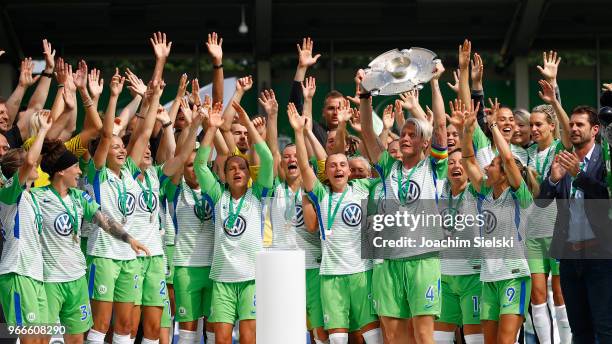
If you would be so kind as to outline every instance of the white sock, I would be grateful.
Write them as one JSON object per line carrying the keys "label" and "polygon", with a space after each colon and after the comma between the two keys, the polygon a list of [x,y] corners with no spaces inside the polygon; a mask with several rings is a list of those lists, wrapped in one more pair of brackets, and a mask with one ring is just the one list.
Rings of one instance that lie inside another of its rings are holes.
{"label": "white sock", "polygon": [[135,342],[136,338],[134,337],[135,338],[130,338],[131,343],[134,344],[135,344]]}
{"label": "white sock", "polygon": [[454,342],[455,334],[454,332],[438,331],[434,331],[433,339],[436,344],[453,344]]}
{"label": "white sock", "polygon": [[565,304],[561,306],[555,306],[555,313],[556,311],[555,317],[557,321],[557,325],[559,333],[560,339],[560,344],[570,344],[572,341],[572,336],[571,329],[569,323]]}
{"label": "white sock", "polygon": [[329,338],[330,344],[348,344],[348,337],[349,337],[348,333],[333,333],[329,335]]}
{"label": "white sock", "polygon": [[113,335],[112,340],[112,344],[131,344],[131,340],[130,335],[131,334],[121,335],[115,332]]}
{"label": "white sock", "polygon": [[202,318],[198,319],[198,323],[196,332],[196,336],[194,339],[194,344],[200,344],[203,336],[204,330],[204,320],[205,319]]}
{"label": "white sock", "polygon": [[325,342],[315,338],[314,340],[315,344],[329,344],[328,340],[327,342],[326,340]]}
{"label": "white sock", "polygon": [[141,344],[159,344],[159,339],[156,340],[150,339],[143,337],[142,342],[141,340]]}
{"label": "white sock", "polygon": [[317,333],[316,329],[313,329],[312,331],[314,339],[314,344],[329,344],[329,339],[324,341],[319,339]]}
{"label": "white sock", "polygon": [[538,337],[539,342],[543,344],[551,343],[551,324],[548,312],[547,303],[537,305],[531,304],[532,310],[532,319],[535,331]]}
{"label": "white sock", "polygon": [[93,329],[90,329],[87,336],[86,340],[87,344],[103,344],[106,333],[102,333],[97,331]]}
{"label": "white sock", "polygon": [[215,336],[214,332],[212,332],[206,331],[206,335],[207,341],[206,339],[206,344],[215,344]]}
{"label": "white sock", "polygon": [[376,328],[368,331],[362,334],[363,337],[366,344],[383,344],[383,340],[382,333],[380,328]]}
{"label": "white sock", "polygon": [[466,335],[464,336],[466,344],[484,344],[484,335],[482,334],[472,334],[470,335]]}
{"label": "white sock", "polygon": [[193,344],[195,340],[196,336],[196,332],[179,329],[179,337],[178,344]]}

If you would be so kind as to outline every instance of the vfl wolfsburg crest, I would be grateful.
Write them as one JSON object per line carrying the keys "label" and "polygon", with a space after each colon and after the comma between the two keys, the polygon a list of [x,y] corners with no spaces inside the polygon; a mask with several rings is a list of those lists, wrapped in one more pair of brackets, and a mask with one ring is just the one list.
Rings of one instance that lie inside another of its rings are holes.
{"label": "vfl wolfsburg crest", "polygon": [[361,224],[362,214],[362,210],[359,204],[354,203],[350,203],[343,208],[342,215],[342,219],[345,224],[352,227],[358,226]]}

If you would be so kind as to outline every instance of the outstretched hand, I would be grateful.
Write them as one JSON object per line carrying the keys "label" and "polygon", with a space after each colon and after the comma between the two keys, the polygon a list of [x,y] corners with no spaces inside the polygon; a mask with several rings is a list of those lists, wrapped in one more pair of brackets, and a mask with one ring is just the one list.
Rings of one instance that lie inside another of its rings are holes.
{"label": "outstretched hand", "polygon": [[290,124],[297,134],[297,132],[303,132],[306,126],[306,122],[307,118],[306,116],[300,116],[295,105],[291,102],[290,102],[287,107],[287,113],[289,121]]}
{"label": "outstretched hand", "polygon": [[549,53],[543,52],[543,67],[539,65],[537,67],[538,70],[547,81],[552,84],[556,83],[556,79],[558,71],[558,67],[561,61],[561,57],[557,57],[557,52],[551,50]]}
{"label": "outstretched hand", "polygon": [[303,95],[305,100],[306,99],[310,100],[313,98],[316,91],[316,79],[313,77],[307,77],[301,84]]}
{"label": "outstretched hand", "polygon": [[467,39],[465,39],[463,44],[459,45],[458,52],[459,64],[459,68],[463,70],[467,70],[469,67],[471,51],[471,42]]}
{"label": "outstretched hand", "polygon": [[275,97],[274,91],[272,89],[268,90],[261,91],[261,95],[258,99],[259,104],[263,107],[264,111],[269,115],[277,115],[278,113],[278,103]]}
{"label": "outstretched hand", "polygon": [[213,32],[212,34],[208,34],[208,39],[206,43],[205,43],[209,53],[215,65],[219,65],[221,63],[223,54],[222,47],[223,39],[219,37],[217,33]]}
{"label": "outstretched hand", "polygon": [[539,97],[546,103],[548,104],[552,104],[556,99],[555,92],[552,85],[547,81],[545,80],[540,80],[538,83],[542,89],[542,90],[538,92]]}
{"label": "outstretched hand", "polygon": [[158,33],[153,33],[153,37],[150,39],[153,49],[155,55],[157,59],[167,59],[170,53],[172,42],[167,42],[166,33],[156,32]]}
{"label": "outstretched hand", "polygon": [[321,55],[317,54],[313,56],[314,41],[309,37],[303,39],[302,46],[297,44],[298,55],[299,59],[299,67],[309,67],[315,64]]}

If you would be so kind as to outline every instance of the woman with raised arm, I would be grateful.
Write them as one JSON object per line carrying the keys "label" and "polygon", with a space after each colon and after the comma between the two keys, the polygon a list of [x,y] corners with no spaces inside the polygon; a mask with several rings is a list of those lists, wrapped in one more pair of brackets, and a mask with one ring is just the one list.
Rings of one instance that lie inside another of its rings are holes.
{"label": "woman with raised arm", "polygon": [[[132,137],[131,148],[128,154],[121,138],[113,135],[113,130],[117,100],[123,88],[125,78],[121,77],[117,68],[110,84],[110,97],[103,123],[103,128],[100,141],[88,166],[88,178],[93,187],[96,201],[101,205],[103,211],[108,217],[121,224],[130,233],[146,229],[134,227],[134,214],[138,201],[136,197],[142,191],[134,178],[140,173],[139,165],[144,155],[150,134],[156,118],[157,106],[164,86],[163,82],[154,81],[150,84],[151,94],[151,105],[143,123]],[[87,340],[98,344],[102,343],[110,325],[111,315],[113,315],[113,341],[120,343],[130,343],[131,321],[131,314],[134,302],[137,301],[139,290],[135,288],[140,274],[141,266],[134,253],[128,246],[96,227],[90,235],[88,242],[90,293],[94,323],[88,334]]]}
{"label": "woman with raised arm", "polygon": [[[540,343],[552,342],[552,326],[547,305],[548,287],[548,274],[552,275],[552,282],[553,298],[560,336],[563,344],[571,342],[571,333],[565,312],[565,304],[561,290],[558,261],[549,255],[557,212],[557,202],[551,202],[548,206],[544,207],[533,206],[527,221],[527,244],[528,261],[532,279],[531,300],[531,318]],[[569,119],[555,95],[554,88],[547,82],[541,79],[540,84],[542,90],[539,94],[542,100],[549,105],[540,105],[531,110],[530,125],[534,144],[527,149],[528,155],[528,166],[536,171],[538,175],[538,185],[548,174],[555,156],[562,150],[571,149]],[[559,135],[559,125],[562,129],[562,136]]]}
{"label": "woman with raised arm", "polygon": [[42,253],[44,264],[44,278],[48,307],[48,319],[59,319],[61,324],[67,329],[64,338],[67,344],[82,344],[84,340],[83,334],[92,326],[92,317],[89,298],[85,259],[80,247],[78,232],[83,221],[94,222],[103,231],[116,240],[123,242],[135,252],[150,253],[147,248],[128,234],[117,221],[115,221],[102,212],[98,203],[85,192],[76,188],[81,173],[77,157],[67,150],[62,141],[52,141],[45,144],[41,164],[43,171],[49,174],[52,183],[48,186],[33,189],[32,194],[39,206],[39,210],[42,217],[41,229]]}
{"label": "woman with raised arm", "polygon": [[537,193],[537,184],[534,172],[524,166],[514,157],[506,140],[497,125],[497,116],[499,112],[499,104],[494,102],[488,122],[499,154],[485,169],[486,179],[474,156],[472,138],[476,125],[475,112],[468,112],[461,138],[463,166],[467,173],[471,184],[470,189],[478,200],[477,206],[481,223],[480,238],[483,262],[481,267],[482,295],[480,301],[480,317],[484,335],[485,343],[514,343],[519,330],[524,320],[524,316],[530,298],[531,282],[529,269],[525,255],[525,242],[526,210],[533,202],[532,193]]}
{"label": "woman with raised arm", "polygon": [[[441,251],[441,299],[442,303],[440,317],[436,321],[435,326],[434,339],[436,343],[443,344],[454,343],[456,327],[463,327],[463,332],[466,344],[474,344],[483,343],[484,339],[480,322],[480,298],[482,289],[480,279],[480,251],[472,244],[475,237],[479,236],[479,228],[474,221],[470,222],[458,219],[477,215],[477,200],[469,189],[468,176],[461,163],[462,159],[461,148],[456,146],[448,155],[448,175],[441,192],[441,213],[446,238],[453,241],[468,240],[472,245],[464,247],[450,247]],[[466,108],[459,99],[454,102],[450,102],[451,114],[449,127],[454,128],[457,133],[463,131],[465,112],[478,112],[478,102],[476,110],[472,107]]]}
{"label": "woman with raised arm", "polygon": [[[47,313],[47,300],[44,286],[43,259],[40,237],[42,228],[40,207],[29,191],[30,186],[38,177],[37,168],[43,142],[52,122],[51,115],[47,112],[41,118],[40,128],[37,136],[27,153],[21,148],[9,150],[0,160],[0,164],[3,176],[7,181],[0,191],[0,220],[2,224],[3,244],[2,255],[0,259],[0,302],[8,326],[27,326],[48,324]],[[20,334],[20,341],[26,344],[38,343],[39,339]]]}
{"label": "woman with raised arm", "polygon": [[194,163],[195,173],[203,192],[210,196],[214,205],[214,249],[210,277],[213,281],[211,316],[210,321],[214,323],[216,343],[227,344],[232,343],[232,328],[237,319],[240,323],[240,337],[242,343],[250,344],[255,343],[255,256],[262,248],[264,222],[265,200],[273,185],[273,156],[243,108],[233,101],[232,105],[238,115],[238,122],[248,129],[249,139],[254,145],[261,163],[258,175],[252,186],[248,187],[250,174],[246,158],[239,156],[232,156],[227,159],[224,166],[226,186],[219,182],[206,163],[210,154],[213,138],[223,121],[219,108],[211,112],[206,133],[203,138]]}
{"label": "woman with raised arm", "polygon": [[[210,309],[212,293],[212,282],[210,278],[210,268],[212,264],[214,240],[213,205],[208,195],[202,189],[194,173],[195,145],[197,132],[203,119],[203,113],[194,106],[193,110],[184,107],[183,111],[187,127],[180,133],[176,154],[178,160],[175,164],[177,167],[171,175],[171,182],[165,185],[165,194],[168,200],[176,233],[173,258],[174,270],[175,319],[179,324],[179,343],[191,343],[199,340],[197,332],[199,319],[207,320],[210,316]],[[214,329],[212,323],[206,322],[206,329],[207,344],[215,342]],[[210,114],[210,99],[206,98],[204,105],[206,115]],[[212,111],[220,112],[219,104]]]}
{"label": "woman with raised arm", "polygon": [[[370,94],[362,90],[360,106],[362,133],[372,163],[376,164],[384,184],[385,209],[379,209],[379,212],[413,213],[438,214],[439,181],[446,178],[447,173],[446,146],[447,140],[444,107],[438,81],[444,70],[443,65],[437,64],[431,83],[432,89],[433,127],[426,120],[411,118],[406,121],[401,131],[399,143],[402,159],[397,161],[385,149],[374,131],[372,119],[372,103]],[[402,250],[384,260],[383,267],[384,278],[374,281],[377,290],[393,290],[393,293],[382,293],[376,303],[386,336],[390,343],[403,343],[409,341],[411,333],[406,330],[411,320],[414,326],[413,332],[417,343],[433,343],[434,320],[440,313],[439,289],[441,276],[440,271],[439,248],[419,244],[409,250]],[[387,228],[400,231],[410,240],[421,243],[423,239],[441,240],[443,235],[441,226],[435,224],[430,226],[418,225],[409,231],[401,224],[397,223]],[[358,75],[362,75],[364,71],[358,71]]]}
{"label": "woman with raised arm", "polygon": [[329,339],[331,344],[347,344],[349,337],[349,332],[362,331],[366,344],[382,343],[382,335],[377,317],[371,314],[371,284],[372,262],[368,259],[362,259],[360,235],[362,216],[368,209],[362,209],[362,201],[368,198],[374,180],[367,179],[354,180],[349,184],[350,170],[347,158],[344,154],[329,155],[325,164],[325,170],[330,186],[323,186],[308,163],[305,139],[306,117],[299,115],[291,102],[288,107],[289,121],[295,132],[297,159],[303,181],[302,185],[316,209],[322,241],[322,258],[320,270],[321,280],[321,300],[323,308],[325,330],[329,331]]}

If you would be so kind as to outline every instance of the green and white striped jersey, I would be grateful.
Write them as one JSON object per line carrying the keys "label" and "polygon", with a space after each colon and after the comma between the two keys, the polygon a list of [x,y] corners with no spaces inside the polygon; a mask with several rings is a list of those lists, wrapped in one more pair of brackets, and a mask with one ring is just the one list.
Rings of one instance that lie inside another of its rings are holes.
{"label": "green and white striped jersey", "polygon": [[[557,214],[557,205],[554,201],[544,208],[539,207],[534,203],[531,207],[527,222],[527,238],[530,239],[552,237]],[[555,155],[564,149],[560,140],[555,140],[551,145],[542,151],[538,151],[538,145],[534,144],[528,148],[528,166],[534,169],[538,174],[538,181],[540,184],[547,177],[553,162]]]}
{"label": "green and white striped jersey", "polygon": [[[128,157],[121,171],[120,177],[105,166],[97,171],[92,158],[88,167],[88,178],[93,187],[96,202],[100,205],[102,211],[110,218],[123,225],[123,229],[129,233],[132,233],[133,217],[136,205],[136,195],[139,193],[140,189],[133,177],[139,170],[138,166],[134,162],[130,157]],[[118,260],[131,260],[136,258],[136,254],[131,248],[129,244],[121,241],[113,237],[100,228],[96,226],[89,236],[87,251],[88,255]]]}
{"label": "green and white striped jersey", "polygon": [[[148,248],[152,256],[156,256],[163,255],[163,247],[160,220],[160,216],[159,197],[162,183],[168,182],[167,176],[163,175],[162,166],[151,166],[146,169],[142,181],[139,177],[140,171],[134,176],[138,189],[136,195],[136,203],[129,234]],[[140,252],[138,256],[145,256],[145,252]]]}
{"label": "green and white striped jersey", "polygon": [[[471,245],[464,247],[456,247],[443,249],[440,254],[441,262],[441,273],[445,275],[457,276],[458,275],[467,275],[479,273],[481,267],[480,250],[474,247],[474,238],[480,235],[479,227],[475,220],[472,226],[468,226],[464,223],[462,228],[457,224],[445,227],[445,236],[452,238],[457,238],[457,241],[462,240],[467,240]],[[446,180],[442,189],[441,200],[443,200],[444,208],[440,210],[442,215],[471,215],[475,217],[478,213],[477,206],[477,198],[474,196],[475,190],[470,190],[471,184],[459,194],[455,196],[452,195],[450,181]]]}
{"label": "green and white striped jersey", "polygon": [[[384,193],[383,184],[380,178],[376,178],[374,181],[374,185],[372,185],[368,200],[367,209],[368,207],[367,216],[367,220],[368,242],[373,242],[375,236],[380,236],[380,232],[374,231],[373,227],[374,215],[376,215],[381,204],[384,200]],[[372,245],[368,245],[372,251],[372,256],[378,256],[378,252],[384,255],[385,248],[379,248]],[[374,265],[383,263],[384,259],[377,258],[379,259],[373,259],[372,261]]]}
{"label": "green and white striped jersey", "polygon": [[371,188],[375,185],[376,181],[372,179],[359,179],[350,181],[343,193],[334,193],[326,186],[317,180],[312,191],[308,195],[316,209],[320,228],[323,227],[325,236],[322,236],[322,260],[320,268],[320,275],[344,275],[358,273],[372,269],[372,261],[368,259],[362,259],[361,244],[361,238],[362,222],[367,215],[367,207],[362,209],[362,204],[367,204]]}
{"label": "green and white striped jersey", "polygon": [[[176,230],[175,242],[174,261],[174,266],[204,267],[211,266],[213,258],[214,234],[213,213],[213,205],[206,201],[206,196],[202,195],[201,189],[192,190],[187,184],[183,178],[178,187],[171,182],[166,183],[164,187],[170,206],[170,210]],[[197,203],[194,197],[198,198]]]}
{"label": "green and white striped jersey", "polygon": [[80,248],[80,239],[78,231],[83,220],[91,221],[95,213],[99,209],[99,205],[84,191],[76,189],[69,189],[67,195],[60,199],[60,197],[51,186],[31,189],[32,194],[36,199],[40,207],[43,220],[43,225],[41,233],[42,253],[44,264],[44,282],[67,282],[76,280],[85,275],[86,269],[85,258]]}
{"label": "green and white striped jersey", "polygon": [[201,146],[198,150],[194,163],[194,167],[198,182],[204,192],[209,195],[214,204],[214,249],[210,277],[214,281],[227,283],[248,281],[255,279],[256,254],[263,249],[263,231],[265,206],[266,198],[273,185],[273,160],[271,154],[264,141],[253,145],[260,158],[260,168],[257,178],[243,196],[238,200],[233,199],[230,193],[216,178],[206,163],[212,149],[208,146]]}
{"label": "green and white striped jersey", "polygon": [[[426,157],[411,169],[406,169],[400,161],[393,158],[386,150],[380,156],[377,168],[381,170],[384,177],[385,197],[387,202],[381,202],[378,212],[382,215],[388,211],[398,210],[402,213],[415,214],[439,214],[437,205],[444,179],[446,179],[448,166],[447,159],[439,160],[432,157]],[[405,227],[386,227],[386,230],[398,229],[406,233],[405,237],[413,240],[417,243],[421,243],[422,239],[441,240],[443,236],[442,227],[438,224],[432,224],[424,226],[419,222],[413,229],[406,231]],[[405,258],[440,251],[440,248],[417,245],[417,247],[401,250],[401,255],[393,258]],[[405,201],[400,201],[400,184],[405,193]]]}
{"label": "green and white striped jersey", "polygon": [[0,189],[0,216],[2,236],[4,240],[0,262],[0,274],[14,273],[31,278],[43,282],[43,266],[42,251],[39,232],[36,221],[36,213],[31,194],[19,182],[18,171]]}
{"label": "green and white striped jersey", "polygon": [[[85,161],[82,157],[79,160],[79,164],[82,174],[78,181],[78,189],[83,190],[87,192],[89,196],[95,199],[95,197],[92,184],[90,184],[87,176],[89,160]],[[95,224],[85,221],[81,224],[80,235],[81,237],[88,238],[90,233],[96,228]]]}
{"label": "green and white striped jersey", "polygon": [[[497,150],[494,150],[489,139],[479,126],[477,124],[473,137],[473,142],[475,149],[475,157],[482,170],[491,163],[491,162],[498,154]],[[528,161],[528,156],[527,152],[524,148],[510,143],[510,148],[513,156],[519,159],[524,166],[526,166]]]}
{"label": "green and white striped jersey", "polygon": [[512,238],[512,244],[507,247],[481,247],[483,262],[481,270],[481,282],[492,282],[521,277],[530,276],[530,272],[526,258],[525,245],[525,231],[527,210],[533,204],[533,199],[524,180],[519,187],[515,192],[509,186],[497,199],[493,199],[493,189],[485,186],[483,181],[480,192],[480,196],[474,192],[474,197],[481,197],[480,213],[484,218],[485,225],[481,229],[481,235],[485,240],[490,239]]}
{"label": "green and white striped jersey", "polygon": [[278,182],[273,191],[273,196],[270,200],[270,204],[268,208],[271,215],[272,227],[272,247],[293,249],[298,248],[304,251],[306,260],[305,265],[306,269],[318,268],[321,261],[321,243],[319,234],[317,232],[313,233],[307,231],[304,225],[304,217],[302,209],[302,190],[300,187],[295,193],[283,182]]}

